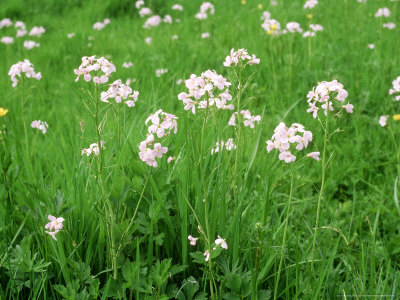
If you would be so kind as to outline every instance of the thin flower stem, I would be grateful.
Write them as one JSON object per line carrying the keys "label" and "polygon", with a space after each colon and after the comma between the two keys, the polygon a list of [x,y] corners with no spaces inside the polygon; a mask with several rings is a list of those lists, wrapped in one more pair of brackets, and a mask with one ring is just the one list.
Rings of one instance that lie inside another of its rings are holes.
{"label": "thin flower stem", "polygon": [[278,299],[277,298],[279,282],[282,269],[283,261],[285,254],[284,255],[286,245],[287,231],[288,226],[289,222],[290,212],[292,199],[294,180],[294,171],[292,166],[291,169],[291,176],[290,191],[288,204],[286,214],[284,232],[281,249],[281,255],[279,264],[277,277],[275,285],[274,294],[274,300]]}
{"label": "thin flower stem", "polygon": [[[211,241],[210,236],[211,236],[208,219],[209,218],[208,213],[208,205],[207,188],[205,175],[203,167],[204,140],[204,136],[206,124],[208,118],[209,108],[209,103],[207,99],[207,104],[205,116],[203,120],[202,130],[201,134],[200,155],[200,160],[199,162],[203,192],[204,202],[204,211],[206,228],[207,236],[207,242],[209,251],[211,251]],[[216,299],[216,295],[214,295],[213,278],[211,253],[210,255],[208,263],[210,275],[210,285],[211,299]]]}
{"label": "thin flower stem", "polygon": [[314,265],[316,240],[318,232],[320,213],[321,202],[322,200],[325,182],[326,164],[326,153],[327,147],[328,133],[329,109],[327,109],[327,115],[326,115],[324,131],[325,131],[324,138],[324,142],[322,159],[321,166],[321,185],[318,199],[317,208],[317,212],[315,225],[314,232],[312,247],[312,268],[314,268]]}
{"label": "thin flower stem", "polygon": [[21,115],[24,131],[25,142],[26,154],[29,155],[28,142],[27,131],[24,114],[25,96],[25,83],[24,76],[21,76],[22,91],[21,108]]}
{"label": "thin flower stem", "polygon": [[94,115],[99,152],[98,159],[98,165],[97,174],[98,184],[100,188],[101,192],[102,202],[102,206],[104,209],[105,220],[107,228],[107,232],[109,237],[111,262],[112,267],[113,271],[113,278],[116,279],[118,274],[117,261],[116,249],[115,244],[114,231],[113,227],[115,223],[114,220],[114,216],[112,206],[106,192],[105,183],[103,179],[103,163],[104,159],[103,150],[101,142],[101,125],[99,121],[99,102],[101,101],[99,97],[98,85],[95,83],[95,96],[96,98],[95,115]]}
{"label": "thin flower stem", "polygon": [[[237,76],[239,84],[238,88],[237,105],[237,112],[236,116],[237,122],[237,129],[236,134],[237,138],[236,147],[235,159],[234,172],[234,179],[235,199],[235,207],[237,211],[236,214],[235,227],[234,242],[236,246],[233,251],[233,257],[232,264],[238,260],[239,252],[239,246],[238,248],[239,240],[238,241],[239,233],[239,208],[241,207],[239,199],[239,185],[240,187],[239,178],[238,166],[239,160],[239,151],[241,147],[241,138],[242,122],[241,118],[240,109],[242,89],[242,68],[241,63],[239,69],[239,73]],[[235,188],[236,184],[236,190]]]}

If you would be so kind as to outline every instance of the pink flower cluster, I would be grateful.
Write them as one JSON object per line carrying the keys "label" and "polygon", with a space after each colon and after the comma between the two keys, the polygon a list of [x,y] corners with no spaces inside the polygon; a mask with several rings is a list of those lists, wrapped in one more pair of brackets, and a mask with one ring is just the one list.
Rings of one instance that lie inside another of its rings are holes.
{"label": "pink flower cluster", "polygon": [[201,6],[200,7],[200,11],[195,15],[195,19],[196,18],[200,20],[206,19],[208,17],[207,13],[211,14],[212,16],[215,12],[214,5],[209,2],[203,2]]}
{"label": "pink flower cluster", "polygon": [[[260,115],[252,116],[250,111],[248,110],[241,110],[240,113],[243,116],[244,120],[244,126],[252,128],[254,128],[254,124],[255,122],[259,123],[261,119],[261,117]],[[232,126],[236,126],[236,118],[237,112],[236,112],[234,113],[233,113],[229,121],[228,120],[228,125]]]}
{"label": "pink flower cluster", "polygon": [[57,241],[56,234],[63,228],[63,224],[64,218],[61,217],[57,218],[53,216],[49,215],[48,218],[51,221],[45,225],[45,229],[49,229],[49,231],[44,231],[48,234],[55,240]]}
{"label": "pink flower cluster", "polygon": [[[82,155],[86,154],[86,156],[95,155],[93,156],[98,156],[100,151],[98,144],[99,143],[93,143],[88,147],[90,148],[82,149],[81,154]],[[100,144],[102,149],[105,150],[104,141],[101,141]]]}
{"label": "pink flower cluster", "polygon": [[[219,246],[224,249],[228,249],[228,246],[225,240],[218,235],[218,237],[215,241],[216,246],[213,248],[214,252],[217,248],[217,246]],[[210,254],[210,250],[206,250],[204,253],[206,263],[208,260],[209,262]]]}
{"label": "pink flower cluster", "polygon": [[8,45],[13,43],[14,42],[14,38],[7,36],[3,36],[0,41],[0,42],[5,44]]}
{"label": "pink flower cluster", "polygon": [[148,28],[155,27],[161,24],[162,20],[162,18],[161,17],[157,15],[154,15],[148,18],[143,26],[143,28]]}
{"label": "pink flower cluster", "polygon": [[13,23],[12,22],[9,18],[5,18],[1,20],[0,23],[0,29],[4,27],[8,27],[12,26]]}
{"label": "pink flower cluster", "polygon": [[240,61],[244,61],[248,60],[247,64],[251,65],[254,64],[258,64],[260,63],[260,59],[256,58],[257,57],[253,54],[251,58],[247,51],[247,50],[242,48],[236,51],[233,49],[231,49],[230,55],[229,55],[225,58],[225,62],[222,64],[226,67],[230,67],[233,64],[235,67]]}
{"label": "pink flower cluster", "polygon": [[[122,99],[124,102],[128,107],[132,107],[135,106],[135,103],[138,99],[139,92],[137,91],[133,91],[132,88],[127,85],[123,84],[121,80],[119,79],[109,85],[109,89],[105,92],[101,92],[101,101],[108,103],[108,99],[115,99],[116,104],[117,103],[121,103]],[[132,100],[127,100],[127,99],[131,99]]]}
{"label": "pink flower cluster", "polygon": [[177,132],[177,116],[163,112],[160,108],[156,113],[152,114],[146,119],[145,124],[147,125],[151,120],[151,124],[148,128],[148,134],[146,139],[140,143],[139,148],[139,156],[142,161],[147,163],[149,166],[156,167],[158,166],[156,158],[161,158],[163,154],[167,153],[168,149],[167,147],[163,147],[160,142],[156,141],[156,138],[159,139],[169,136],[172,131],[175,135]]}
{"label": "pink flower cluster", "polygon": [[311,30],[309,30],[303,33],[303,38],[310,37],[314,37],[316,34],[316,32],[321,31],[323,30],[323,26],[318,24],[310,24],[309,26]]}
{"label": "pink flower cluster", "polygon": [[46,31],[44,27],[41,26],[37,27],[39,26],[34,26],[29,33],[29,36],[35,36],[39,38],[42,34]]}
{"label": "pink flower cluster", "polygon": [[33,41],[28,40],[24,41],[23,45],[26,49],[30,50],[34,48],[35,47],[40,47],[40,44],[34,41]]}
{"label": "pink flower cluster", "polygon": [[[318,84],[318,86],[313,88],[314,89],[307,94],[308,101],[307,99],[310,108],[306,112],[312,113],[314,118],[316,118],[318,114],[319,108],[323,110],[326,117],[329,108],[330,111],[334,111],[334,108],[332,99],[337,99],[341,104],[345,104],[344,103],[348,96],[348,92],[344,89],[342,84],[341,84],[336,80],[328,82],[324,81]],[[342,105],[339,110],[344,109],[349,113],[353,112],[353,106],[349,101],[346,105]],[[317,106],[321,103],[321,107]]]}
{"label": "pink flower cluster", "polygon": [[11,78],[12,83],[13,82],[12,86],[15,87],[17,86],[18,82],[17,76],[20,77],[22,76],[21,73],[25,73],[26,78],[34,78],[38,80],[42,78],[41,72],[35,73],[33,66],[33,65],[28,59],[24,59],[24,61],[23,62],[19,62],[16,64],[12,65],[10,69],[8,74]]}
{"label": "pink flower cluster", "polygon": [[377,17],[389,17],[390,15],[390,10],[388,8],[384,7],[385,8],[379,8],[377,12],[376,12],[374,16]]}
{"label": "pink flower cluster", "polygon": [[[200,109],[204,109],[208,106],[215,106],[220,109],[229,109],[233,110],[234,108],[232,104],[226,105],[227,101],[231,101],[232,97],[229,93],[229,86],[232,84],[226,80],[223,76],[216,73],[215,71],[207,70],[200,75],[202,76],[197,76],[193,73],[185,82],[186,87],[189,89],[189,93],[183,92],[178,95],[178,99],[182,101],[184,105],[184,109],[187,110],[191,109],[194,115],[196,112],[196,107]],[[218,94],[218,98],[214,96],[215,93],[224,90],[223,92]],[[205,96],[206,100],[199,100]]]}
{"label": "pink flower cluster", "polygon": [[35,128],[41,131],[44,135],[47,131],[48,126],[47,122],[38,120],[36,120],[32,122],[31,125],[32,128]]}
{"label": "pink flower cluster", "polygon": [[[389,92],[390,95],[395,94],[400,94],[400,76],[398,76],[392,83],[393,88],[390,89]],[[395,99],[396,101],[400,101],[400,95],[395,95]]]}
{"label": "pink flower cluster", "polygon": [[[281,26],[278,20],[268,18],[267,20],[266,18],[261,26],[266,32],[267,34],[272,35],[278,35],[282,33],[281,30]],[[263,17],[268,17],[268,15],[266,15]]]}
{"label": "pink flower cluster", "polygon": [[183,11],[183,6],[182,6],[178,4],[174,4],[172,7],[172,11],[173,10]]}
{"label": "pink flower cluster", "polygon": [[234,143],[233,139],[231,138],[229,138],[225,143],[222,139],[220,142],[216,142],[216,144],[215,148],[212,148],[211,151],[211,155],[212,155],[221,151],[222,152],[225,148],[225,150],[230,151],[234,149],[236,149],[237,146]]}
{"label": "pink flower cluster", "polygon": [[[87,82],[91,81],[93,75],[93,83],[99,84],[107,82],[111,74],[116,71],[115,65],[110,62],[105,58],[103,57],[96,59],[95,56],[83,56],[82,59],[82,63],[79,68],[74,70],[74,73],[78,76],[75,81],[79,80],[80,76],[83,76],[84,80]],[[101,70],[103,74],[99,74]],[[91,74],[92,71],[96,75]]]}
{"label": "pink flower cluster", "polygon": [[291,153],[290,149],[292,144],[295,145],[295,149],[300,151],[308,147],[308,143],[312,141],[312,134],[310,131],[306,131],[303,125],[296,123],[293,124],[288,128],[283,121],[276,128],[272,137],[271,140],[266,141],[267,145],[266,149],[269,152],[274,149],[280,150],[279,159],[283,160],[287,163],[293,162],[296,160],[296,156]]}
{"label": "pink flower cluster", "polygon": [[288,22],[286,25],[286,29],[287,31],[282,32],[284,33],[288,32],[291,33],[302,33],[303,30],[302,29],[300,24],[296,22]]}
{"label": "pink flower cluster", "polygon": [[304,5],[304,9],[308,8],[311,9],[318,4],[318,1],[316,0],[307,0],[305,4]]}
{"label": "pink flower cluster", "polygon": [[103,29],[109,24],[110,24],[110,19],[107,18],[102,21],[104,22],[96,22],[93,26],[92,28],[95,30],[99,30],[99,31]]}
{"label": "pink flower cluster", "polygon": [[157,77],[161,77],[161,75],[163,75],[167,73],[168,73],[168,69],[166,69],[160,68],[162,69],[157,69],[155,72]]}
{"label": "pink flower cluster", "polygon": [[382,115],[381,117],[380,115],[379,123],[381,127],[385,127],[387,125],[387,121],[389,117],[389,115]]}
{"label": "pink flower cluster", "polygon": [[16,21],[15,25],[14,26],[17,30],[16,37],[20,37],[24,36],[28,33],[24,22],[20,21]]}

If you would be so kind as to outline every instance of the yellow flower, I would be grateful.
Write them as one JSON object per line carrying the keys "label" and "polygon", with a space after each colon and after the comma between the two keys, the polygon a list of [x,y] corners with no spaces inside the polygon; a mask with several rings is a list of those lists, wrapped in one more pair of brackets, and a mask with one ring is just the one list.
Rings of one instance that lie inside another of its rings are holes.
{"label": "yellow flower", "polygon": [[0,107],[0,117],[1,117],[5,116],[8,112],[8,110]]}
{"label": "yellow flower", "polygon": [[400,119],[400,114],[395,114],[397,115],[393,115],[393,120],[395,121],[399,121]]}
{"label": "yellow flower", "polygon": [[258,7],[258,9],[262,10],[263,9],[263,5],[261,4],[259,4]]}
{"label": "yellow flower", "polygon": [[274,31],[275,30],[277,29],[277,25],[276,24],[272,24],[270,27],[270,29]]}
{"label": "yellow flower", "polygon": [[313,18],[312,17],[312,14],[307,14],[306,18],[307,17],[309,19]]}
{"label": "yellow flower", "polygon": [[241,0],[241,4],[244,5],[246,4],[246,0]]}
{"label": "yellow flower", "polygon": [[267,34],[272,35],[273,34],[273,30],[269,30],[268,32],[267,30]]}

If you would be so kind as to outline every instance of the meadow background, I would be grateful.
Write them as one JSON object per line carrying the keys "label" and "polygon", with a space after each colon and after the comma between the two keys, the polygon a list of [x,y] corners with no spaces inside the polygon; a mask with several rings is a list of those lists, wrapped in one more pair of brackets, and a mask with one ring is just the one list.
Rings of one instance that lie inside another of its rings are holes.
{"label": "meadow background", "polygon": [[[399,2],[389,1],[323,0],[311,10],[303,8],[304,0],[278,0],[276,6],[267,1],[214,0],[215,13],[204,20],[195,19],[202,1],[146,0],[144,5],[160,16],[170,14],[175,22],[148,29],[142,28],[146,18],[141,18],[133,0],[40,1],[1,0],[0,18],[24,21],[28,29],[42,25],[47,31],[39,38],[28,38],[40,42],[40,47],[28,50],[23,47],[24,37],[15,39],[12,45],[0,44],[0,107],[8,109],[9,113],[0,118],[0,299],[7,299],[212,299],[331,299],[372,295],[376,298],[399,299],[400,210],[397,200],[397,180],[399,173],[399,124],[389,118],[387,127],[380,127],[379,116],[400,113],[399,106],[388,93],[394,79],[400,75]],[[74,70],[80,65],[82,56],[108,57],[118,69],[109,80],[135,78],[132,88],[140,92],[135,108],[123,107],[108,114],[103,136],[106,142],[105,157],[108,166],[106,186],[115,221],[112,226],[116,242],[124,247],[117,257],[118,275],[113,274],[104,217],[97,204],[100,194],[92,167],[93,158],[81,155],[81,150],[96,141],[92,120],[84,105],[82,90],[93,86],[83,81],[75,82]],[[210,150],[219,139],[235,138],[235,130],[227,124],[231,111],[218,111],[203,124],[204,114],[185,111],[176,95],[188,89],[177,81],[210,69],[230,79],[233,74],[222,64],[232,48],[244,48],[261,59],[260,64],[247,67],[243,76],[251,78],[242,96],[242,107],[263,118],[253,129],[242,127],[242,141],[236,150],[211,155]],[[344,114],[330,125],[341,130],[331,136],[328,143],[329,157],[314,264],[311,260],[318,194],[321,183],[321,161],[301,160],[291,166],[279,160],[276,152],[267,153],[265,141],[271,138],[274,128],[281,122],[302,124],[313,133],[312,151],[322,151],[324,133],[319,122],[308,113],[307,93],[321,81],[335,79],[343,84],[354,107],[354,114]],[[160,108],[178,117],[178,133],[167,138],[168,155],[176,157],[170,164],[162,157],[157,168],[150,168],[138,158],[139,144],[146,136],[145,119]],[[268,35],[262,27],[260,18],[266,9],[283,25],[296,20],[306,31],[309,24],[320,24],[325,28],[314,37],[303,38],[301,34]],[[11,65],[28,58],[44,78],[25,80],[24,118],[21,113],[21,86],[13,87],[8,72]],[[207,220],[211,241],[220,235],[228,244],[210,264],[204,262],[205,242],[200,240],[194,248],[189,244],[188,235],[198,236],[199,220],[203,229]],[[56,241],[44,232],[48,214],[66,218]],[[291,168],[296,174],[285,249],[281,248],[289,199]],[[50,124],[46,135],[30,127],[32,120],[43,120]],[[92,28],[94,23],[108,17],[111,22],[100,32]],[[390,18],[374,18],[380,7],[389,7]],[[15,36],[15,28],[0,28],[0,36]],[[115,133],[120,119],[125,126],[121,142]],[[397,25],[392,31],[382,26],[389,20]],[[181,12],[170,9],[176,2],[185,8]],[[169,70],[158,78],[155,71],[161,67]],[[123,234],[134,215],[133,226],[127,235]],[[135,64],[131,69],[121,68],[128,60]],[[207,198],[208,216],[204,212],[204,194]],[[198,150],[203,131],[204,150]],[[27,144],[24,137],[23,121],[27,127]],[[284,257],[282,271],[278,272],[282,253]],[[210,32],[210,38],[201,39],[203,32]],[[145,43],[145,37],[153,37],[150,45]]]}

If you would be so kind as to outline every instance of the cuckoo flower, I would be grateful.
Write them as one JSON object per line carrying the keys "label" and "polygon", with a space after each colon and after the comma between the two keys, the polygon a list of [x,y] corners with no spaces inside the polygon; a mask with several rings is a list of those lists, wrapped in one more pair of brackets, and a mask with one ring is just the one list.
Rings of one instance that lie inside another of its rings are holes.
{"label": "cuckoo flower", "polygon": [[333,112],[344,109],[349,113],[353,113],[353,105],[347,102],[346,106],[344,103],[348,97],[348,93],[343,87],[337,80],[332,80],[334,81],[328,82],[324,81],[320,83],[310,91],[307,95],[308,100],[309,108],[306,112],[312,113],[314,118],[318,117],[318,112],[321,108],[324,112],[326,117],[328,110]]}
{"label": "cuckoo flower", "polygon": [[275,129],[271,140],[266,141],[267,145],[267,151],[269,152],[275,149],[280,150],[279,159],[283,160],[287,163],[293,162],[296,160],[296,156],[292,154],[291,149],[293,152],[293,145],[296,150],[300,151],[308,147],[308,143],[312,141],[312,134],[310,131],[306,131],[303,125],[296,123],[292,123],[291,127],[287,127],[284,122],[281,122]]}
{"label": "cuckoo flower", "polygon": [[178,95],[178,99],[183,102],[185,110],[191,110],[194,115],[196,112],[196,108],[200,109],[204,109],[208,107],[215,107],[219,109],[229,109],[233,110],[233,104],[227,105],[227,101],[231,101],[232,97],[229,93],[229,86],[232,84],[223,77],[215,72],[216,71],[207,70],[199,76],[192,74],[189,79],[185,81],[185,84],[188,89],[188,93],[183,92]]}
{"label": "cuckoo flower", "polygon": [[99,84],[107,82],[112,73],[116,71],[115,65],[108,61],[106,58],[102,57],[96,59],[95,56],[84,56],[82,58],[82,62],[78,69],[75,69],[74,72],[78,76],[75,81],[79,80],[80,76],[84,76],[83,77],[86,82],[92,81],[92,78],[94,83]]}
{"label": "cuckoo flower", "polygon": [[[259,123],[261,119],[261,117],[260,115],[252,116],[250,111],[248,110],[241,110],[240,113],[243,117],[244,121],[244,126],[252,128],[254,128],[254,124],[255,122]],[[228,123],[228,125],[232,126],[236,126],[236,118],[237,112],[233,113]]]}
{"label": "cuckoo flower", "polygon": [[[89,148],[83,149],[82,148],[81,155],[87,154],[86,155],[86,156],[95,155],[93,156],[98,156],[100,151],[98,144],[99,143],[94,143],[90,145]],[[102,141],[100,143],[103,150],[105,149],[104,143],[106,142]]]}
{"label": "cuckoo flower", "polygon": [[138,99],[139,92],[138,91],[134,91],[127,85],[123,84],[121,80],[119,79],[109,85],[109,89],[105,92],[101,92],[101,101],[105,102],[109,102],[108,99],[114,99],[116,103],[121,103],[121,101],[125,101],[124,102],[128,107],[132,107],[135,106],[135,103]]}
{"label": "cuckoo flower", "polygon": [[249,65],[255,64],[259,64],[260,63],[260,59],[256,58],[256,57],[253,53],[252,57],[248,54],[247,50],[242,48],[236,51],[233,49],[231,49],[230,55],[229,55],[225,58],[225,62],[223,63],[225,67],[229,67],[232,65],[237,66],[237,64],[241,61],[246,62],[246,60]]}
{"label": "cuckoo flower", "polygon": [[23,73],[24,73],[27,78],[34,78],[38,80],[39,80],[43,77],[42,76],[40,72],[36,73],[34,70],[33,65],[28,59],[26,59],[22,62],[18,62],[17,64],[12,65],[9,71],[8,75],[10,76],[13,83],[11,86],[16,87],[18,83],[18,81],[17,77],[21,77]]}
{"label": "cuckoo flower", "polygon": [[400,101],[400,76],[398,76],[395,80],[394,79],[392,83],[392,87],[389,91],[390,96],[391,95],[395,95],[395,99],[396,101]]}
{"label": "cuckoo flower", "polygon": [[50,235],[53,239],[57,241],[56,236],[55,236],[63,227],[64,218],[61,217],[57,218],[53,216],[49,215],[48,218],[51,221],[45,225],[45,229],[49,229],[50,230],[45,232]]}
{"label": "cuckoo flower", "polygon": [[38,120],[31,122],[31,127],[34,128],[38,129],[39,130],[43,132],[41,133],[45,134],[47,131],[48,126],[47,122]]}
{"label": "cuckoo flower", "polygon": [[177,132],[177,117],[174,115],[165,112],[160,109],[156,113],[152,114],[146,119],[145,124],[151,123],[148,128],[148,134],[145,140],[142,141],[139,146],[139,156],[142,161],[146,162],[149,166],[156,167],[158,166],[156,158],[162,158],[163,154],[167,153],[168,149],[167,147],[163,147],[160,142],[155,139],[161,139],[170,135],[172,131],[175,135]]}

